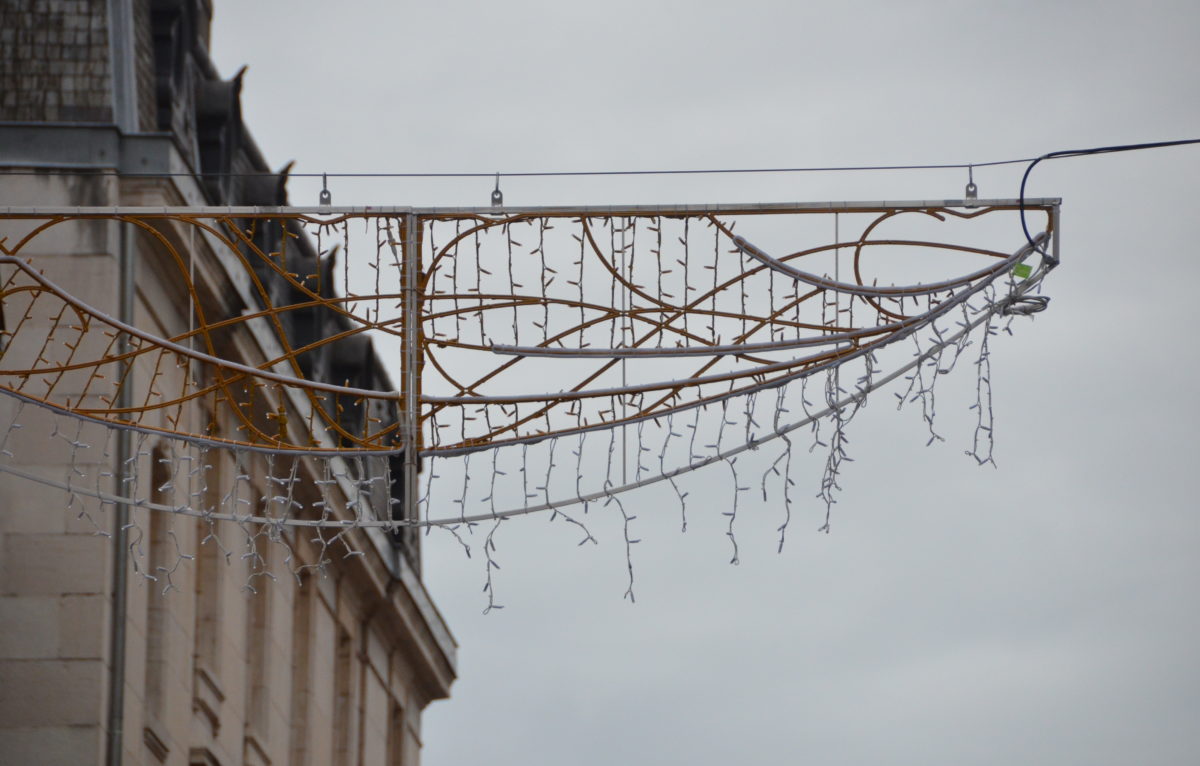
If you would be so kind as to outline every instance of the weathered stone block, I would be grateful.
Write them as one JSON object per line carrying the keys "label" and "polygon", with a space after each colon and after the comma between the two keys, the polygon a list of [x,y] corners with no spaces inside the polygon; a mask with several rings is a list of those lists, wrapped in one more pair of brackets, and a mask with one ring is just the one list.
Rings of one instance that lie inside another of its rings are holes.
{"label": "weathered stone block", "polygon": [[59,606],[57,597],[24,597],[9,596],[0,598],[0,624],[3,628],[0,632],[0,657],[8,659],[43,659],[55,657],[57,653],[59,629],[58,616]]}
{"label": "weathered stone block", "polygon": [[85,766],[102,762],[103,736],[99,726],[62,726],[27,728],[0,728],[0,752],[5,758],[5,763],[18,764],[41,764],[47,766]]}
{"label": "weathered stone block", "polygon": [[[5,456],[6,461],[19,466],[48,466],[41,474],[61,482],[71,480],[73,484],[95,489],[97,478],[90,466],[109,466],[111,459],[104,456],[105,449],[110,446],[108,429],[98,423],[83,421],[69,422],[69,418],[59,419],[57,436],[48,412],[40,408],[27,406],[20,415],[21,429],[9,439],[6,448],[13,453],[12,457]],[[101,486],[104,491],[111,491],[112,481],[101,479]],[[86,476],[71,473],[71,464],[76,465]]]}
{"label": "weathered stone block", "polygon": [[101,594],[107,591],[107,561],[110,543],[106,538],[84,536],[7,534],[3,539],[3,559],[0,567],[0,593],[7,595],[40,595]]}
{"label": "weathered stone block", "polygon": [[9,727],[18,728],[42,726],[93,725],[97,723],[102,709],[105,667],[101,661],[93,660],[63,661],[59,660],[0,660],[0,689],[20,690],[20,694],[0,693],[0,719]]}
{"label": "weathered stone block", "polygon": [[0,515],[0,533],[35,534],[63,533],[66,529],[65,494],[60,490],[31,482],[15,476],[0,475],[0,507],[4,508]]}
{"label": "weathered stone block", "polygon": [[105,614],[108,604],[107,595],[73,595],[57,598],[59,649],[60,657],[66,659],[102,659],[105,655],[107,640]]}

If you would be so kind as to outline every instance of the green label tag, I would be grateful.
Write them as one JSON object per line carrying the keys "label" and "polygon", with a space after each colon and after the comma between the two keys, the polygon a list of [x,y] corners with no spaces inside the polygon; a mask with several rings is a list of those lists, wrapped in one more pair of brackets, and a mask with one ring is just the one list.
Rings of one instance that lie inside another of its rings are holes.
{"label": "green label tag", "polygon": [[1032,266],[1022,263],[1014,266],[1012,271],[1015,276],[1022,278],[1027,278],[1031,276],[1032,272]]}

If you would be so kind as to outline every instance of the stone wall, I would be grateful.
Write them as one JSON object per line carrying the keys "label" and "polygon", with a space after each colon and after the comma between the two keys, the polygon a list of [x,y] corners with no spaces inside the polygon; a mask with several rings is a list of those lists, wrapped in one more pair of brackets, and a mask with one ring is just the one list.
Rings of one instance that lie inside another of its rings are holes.
{"label": "stone wall", "polygon": [[[194,764],[415,764],[419,761],[421,712],[432,700],[446,696],[454,674],[453,646],[414,573],[406,580],[393,570],[391,542],[354,531],[352,546],[364,555],[343,558],[314,543],[311,529],[264,530],[252,540],[240,525],[134,507],[129,532],[131,563],[126,628],[122,747],[124,764],[187,766]],[[0,473],[0,763],[103,764],[112,652],[108,633],[112,604],[114,505]],[[185,453],[171,440],[143,435],[133,438],[139,485],[160,505],[213,502],[229,492],[254,510],[278,489],[268,485],[265,454]],[[0,434],[12,456],[6,465],[115,492],[110,435],[99,425],[58,422],[47,412],[0,395]],[[121,224],[113,220],[80,220],[60,224],[24,243],[19,253],[81,300],[111,314],[118,312],[117,266]],[[189,314],[176,267],[157,239],[133,232],[136,273],[135,325],[159,337],[186,333]],[[53,310],[23,308],[32,298],[21,292],[3,304],[6,326],[26,315],[22,337],[13,340],[0,358],[0,366],[19,369],[35,356],[61,361],[66,349],[40,343],[44,331],[60,325]],[[114,173],[88,176],[94,203],[161,207],[173,197],[170,180],[121,181]],[[0,198],[63,206],[78,193],[79,177],[0,175]],[[216,253],[198,236],[190,252],[202,296],[237,296]],[[139,358],[132,373],[137,400],[151,384],[176,391],[186,369]],[[275,354],[248,335],[230,344],[236,360],[252,364]],[[0,238],[19,243],[36,222],[0,218]],[[109,338],[97,327],[72,345],[106,347]],[[332,487],[325,496],[336,515],[345,515],[348,497]],[[197,401],[185,419],[204,422],[204,404]],[[163,224],[162,232],[174,243],[191,239]],[[309,492],[319,469],[305,463]],[[0,284],[13,267],[0,266]]]}
{"label": "stone wall", "polygon": [[[131,572],[123,617],[113,608],[114,506],[3,473],[0,477],[0,764],[104,764],[114,652],[109,631],[114,618],[126,625],[122,763],[179,766],[198,764],[415,764],[419,761],[421,712],[433,700],[447,696],[456,671],[454,642],[420,582],[417,537],[401,548],[383,532],[355,530],[354,548],[365,555],[337,558],[297,579],[289,571],[330,558],[312,544],[312,534],[286,528],[249,542],[237,525],[133,507],[130,551],[139,570]],[[169,206],[185,204],[286,204],[285,177],[268,176],[264,159],[241,123],[237,79],[221,82],[207,56],[208,0],[126,0],[133,29],[110,36],[109,0],[0,0],[0,124],[0,168],[0,206]],[[55,226],[21,252],[68,291],[101,310],[117,314],[119,222],[91,219]],[[6,446],[16,467],[53,478],[79,480],[76,469],[103,492],[116,492],[113,454],[97,446],[82,460],[70,443],[108,444],[109,434],[93,423],[63,440],[47,412],[0,394],[0,438],[15,417],[25,426]],[[186,331],[188,299],[156,238],[134,232],[135,324],[165,338]],[[138,135],[114,127],[110,40],[131,40]],[[168,442],[144,438],[135,444],[140,475],[153,484],[161,505],[176,504],[164,485],[189,496],[203,490],[176,467],[165,482],[156,473],[172,456]],[[186,253],[211,300],[238,300],[227,265],[198,237]],[[212,459],[210,478],[226,492],[234,475],[257,477],[240,485],[248,505],[270,495],[263,466],[236,465],[229,455]],[[390,389],[381,365],[361,359],[341,379],[362,375],[362,386]],[[280,354],[247,336],[234,357],[252,365]],[[42,349],[14,339],[0,350],[0,361],[9,368]],[[12,247],[30,230],[30,222],[0,217],[0,240]],[[0,303],[0,330],[21,323],[23,293]],[[134,367],[135,387],[179,385],[139,362]],[[27,319],[24,332],[37,343],[36,323],[58,326],[53,314]],[[261,555],[277,580],[250,577],[255,555]],[[167,177],[121,177],[121,169],[184,173]],[[210,535],[243,544],[237,551],[218,549]],[[203,142],[217,157],[205,166],[198,148]],[[228,171],[264,174],[232,183]],[[87,342],[107,343],[98,330]],[[0,285],[12,273],[0,266]],[[346,514],[345,496],[333,501]]]}

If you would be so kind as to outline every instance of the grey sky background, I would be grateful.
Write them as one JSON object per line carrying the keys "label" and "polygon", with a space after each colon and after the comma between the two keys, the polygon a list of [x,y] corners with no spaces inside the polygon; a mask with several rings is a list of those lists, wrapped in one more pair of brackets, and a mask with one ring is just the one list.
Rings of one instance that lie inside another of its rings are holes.
{"label": "grey sky background", "polygon": [[[599,547],[576,548],[577,532],[539,517],[506,523],[497,535],[501,610],[482,616],[484,568],[442,532],[427,537],[426,582],[461,644],[460,676],[451,699],[428,709],[423,730],[425,764],[806,762],[849,764],[1175,764],[1195,762],[1200,721],[1200,518],[1195,497],[1198,351],[1193,327],[1200,266],[1194,198],[1200,147],[1044,162],[1031,180],[1031,195],[1063,197],[1063,265],[1046,280],[1051,309],[993,345],[998,471],[962,456],[971,441],[970,369],[946,381],[938,425],[948,443],[929,447],[917,410],[895,411],[890,393],[875,397],[850,426],[852,457],[830,535],[817,533],[824,512],[815,499],[801,506],[782,554],[774,553],[780,509],[760,503],[738,521],[742,565],[731,567],[724,528],[730,477],[717,468],[690,480],[697,504],[683,534],[671,498],[657,489],[626,497],[643,543],[634,547],[637,605],[623,601],[625,556],[616,511],[592,511]],[[1200,137],[1200,6],[1192,2],[538,3],[216,2],[212,48],[224,76],[246,63],[244,115],[269,161],[305,172],[486,171],[701,168],[988,161],[1098,145]],[[717,203],[960,197],[966,173],[937,172],[504,180],[509,204]],[[491,180],[331,180],[334,204],[486,205]],[[1016,197],[1022,167],[976,171],[981,197]],[[820,488],[819,455],[792,473],[807,498]],[[319,184],[296,178],[292,202],[315,205]]]}

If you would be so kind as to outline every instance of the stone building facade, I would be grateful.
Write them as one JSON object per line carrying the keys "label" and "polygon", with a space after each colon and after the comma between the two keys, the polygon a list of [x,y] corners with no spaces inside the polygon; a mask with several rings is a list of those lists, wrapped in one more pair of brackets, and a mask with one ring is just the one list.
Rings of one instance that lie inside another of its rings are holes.
{"label": "stone building facade", "polygon": [[[455,676],[456,644],[421,582],[419,536],[355,530],[356,557],[329,557],[323,569],[304,569],[301,577],[252,578],[256,565],[284,572],[319,562],[325,554],[307,535],[283,529],[285,547],[263,541],[260,563],[211,544],[208,522],[191,517],[132,508],[137,566],[159,578],[119,577],[120,555],[112,540],[112,508],[0,473],[0,764],[417,764],[422,709],[447,695]],[[286,205],[286,169],[272,174],[240,117],[241,75],[222,81],[207,54],[210,0],[13,0],[0,4],[0,213],[7,207],[71,206]],[[123,249],[135,266],[133,317],[137,325],[166,338],[186,329],[186,301],[152,238],[132,236],[113,220],[76,224],[22,252],[54,279],[113,316],[119,312],[119,263]],[[241,465],[228,455],[212,462],[201,481],[179,468],[170,445],[150,439],[137,442],[139,472],[163,505],[177,502],[171,493],[227,492],[231,476],[244,476],[247,502],[268,494],[260,455]],[[12,461],[32,471],[61,475],[69,463],[105,476],[117,470],[95,453],[90,464],[68,454],[69,444],[28,436],[51,428],[50,416],[0,395],[0,426],[19,416],[26,426]],[[312,354],[303,361],[307,376],[379,390],[393,387],[371,346]],[[199,240],[189,250],[207,308],[230,314],[255,309],[220,256]],[[234,360],[256,365],[275,352],[262,338],[237,337],[227,352]],[[24,311],[14,297],[0,308],[2,355],[24,353],[7,335]],[[296,315],[291,333],[322,334],[337,330],[334,317]],[[0,238],[21,234],[16,221],[0,221]],[[134,368],[134,386],[150,385],[150,371]],[[313,247],[300,237],[300,256],[318,262]],[[392,513],[411,513],[384,494]]]}

